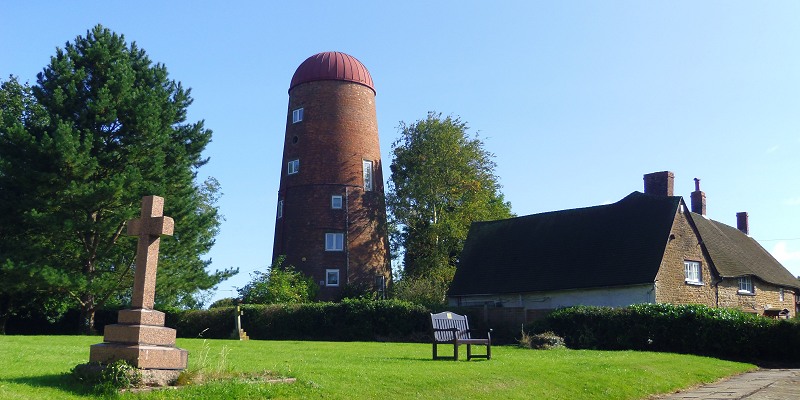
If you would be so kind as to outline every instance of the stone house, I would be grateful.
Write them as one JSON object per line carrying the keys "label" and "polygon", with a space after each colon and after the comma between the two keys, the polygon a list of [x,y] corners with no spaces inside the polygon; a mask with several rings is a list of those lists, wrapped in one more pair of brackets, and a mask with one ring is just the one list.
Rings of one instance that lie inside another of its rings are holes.
{"label": "stone house", "polygon": [[717,307],[732,307],[764,315],[787,318],[797,315],[800,282],[748,234],[747,213],[737,213],[737,229],[705,217],[705,194],[701,191],[697,180],[690,210],[681,196],[673,196],[674,173],[666,171],[645,175],[645,193],[634,192],[613,204],[543,213],[496,221],[472,223],[448,296],[450,305],[467,306],[487,306],[524,309],[528,320],[551,309],[576,305],[587,305],[619,307],[639,303],[702,304]]}

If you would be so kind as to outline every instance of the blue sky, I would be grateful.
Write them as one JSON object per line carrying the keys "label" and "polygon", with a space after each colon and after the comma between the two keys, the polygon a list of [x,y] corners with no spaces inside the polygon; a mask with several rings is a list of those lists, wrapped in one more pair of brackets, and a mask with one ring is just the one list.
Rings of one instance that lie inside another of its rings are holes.
{"label": "blue sky", "polygon": [[299,63],[319,51],[343,51],[356,57],[370,70],[377,92],[377,114],[384,162],[388,165],[399,121],[414,122],[433,110],[462,117],[495,155],[503,191],[517,215],[611,203],[642,187],[642,174],[669,169],[676,174],[675,192],[688,200],[696,176],[707,196],[708,217],[735,227],[735,212],[749,211],[751,234],[795,275],[800,275],[800,22],[800,2],[674,1],[471,2],[467,1],[339,2],[227,2],[183,1],[101,2],[5,2],[0,18],[0,80],[12,74],[32,83],[56,49],[100,23],[140,45],[154,61],[166,64],[172,78],[191,88],[195,100],[189,111],[190,120],[203,119],[215,135],[205,154],[212,160],[199,174],[218,178],[224,193],[219,205],[226,219],[211,256],[214,268],[240,267],[240,275],[221,284],[214,298],[230,296],[249,279],[249,273],[270,264],[289,81]]}

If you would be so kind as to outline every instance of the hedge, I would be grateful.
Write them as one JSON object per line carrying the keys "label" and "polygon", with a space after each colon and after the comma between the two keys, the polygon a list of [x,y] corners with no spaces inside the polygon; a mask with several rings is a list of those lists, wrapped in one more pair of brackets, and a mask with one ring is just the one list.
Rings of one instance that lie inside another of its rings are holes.
{"label": "hedge", "polygon": [[[471,328],[481,332],[493,327],[493,343],[500,344],[515,343],[519,334],[519,326],[489,326],[484,319],[482,307],[453,307],[445,306],[432,310],[421,305],[399,300],[345,299],[338,303],[324,303],[261,305],[243,305],[242,325],[250,338],[265,340],[391,341],[406,342],[430,342],[430,314],[445,310],[468,315]],[[166,315],[166,326],[176,329],[178,337],[221,339],[231,338],[235,328],[235,306],[211,308],[207,310],[177,310],[163,309]],[[44,317],[8,320],[7,334],[77,334],[79,310],[72,310],[56,321],[47,321]],[[105,325],[117,323],[118,309],[97,310],[95,317],[95,329],[102,335]]]}
{"label": "hedge", "polygon": [[[422,306],[398,300],[377,300],[346,299],[338,303],[320,303],[265,305],[243,305],[242,325],[251,339],[274,340],[391,341],[419,341],[424,334],[427,339],[429,328],[429,311]],[[208,310],[191,310],[168,314],[166,326],[177,329],[179,337],[230,338],[235,328],[235,307],[221,307]]]}
{"label": "hedge", "polygon": [[614,350],[645,350],[694,354],[741,360],[800,361],[800,320],[776,320],[731,309],[715,308],[698,305],[641,304],[622,308],[592,307],[580,306],[556,310],[547,317],[544,325],[530,326],[529,330],[540,330],[546,327],[563,337],[567,346],[572,348]]}

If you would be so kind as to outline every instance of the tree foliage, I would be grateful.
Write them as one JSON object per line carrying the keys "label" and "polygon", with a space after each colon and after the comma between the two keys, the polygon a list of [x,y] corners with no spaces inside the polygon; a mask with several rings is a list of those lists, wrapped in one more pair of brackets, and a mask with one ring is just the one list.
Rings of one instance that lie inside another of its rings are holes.
{"label": "tree foliage", "polygon": [[13,77],[2,85],[0,100],[0,222],[3,240],[0,246],[0,262],[25,275],[22,279],[44,297],[53,298],[81,306],[83,330],[90,331],[94,310],[110,303],[124,304],[130,299],[136,239],[125,235],[126,221],[138,216],[142,196],[157,195],[165,197],[165,214],[176,219],[175,236],[163,238],[157,280],[156,301],[159,306],[195,306],[197,292],[208,289],[237,272],[233,269],[207,273],[210,261],[202,258],[212,247],[221,217],[216,206],[220,186],[213,178],[197,184],[196,170],[209,161],[201,155],[212,134],[201,122],[186,122],[187,108],[192,102],[190,91],[169,77],[165,65],[153,63],[135,43],[128,45],[123,37],[99,25],[58,49],[33,86],[21,85]]}
{"label": "tree foliage", "polygon": [[480,138],[469,136],[467,124],[458,118],[429,112],[426,119],[409,124],[401,122],[399,139],[393,143],[393,157],[387,202],[390,213],[391,239],[396,255],[399,248],[403,248],[404,278],[424,277],[435,282],[449,284],[472,221],[503,219],[512,216],[509,203],[505,202],[494,170],[496,165],[492,154],[485,149]]}
{"label": "tree foliage", "polygon": [[239,296],[245,304],[272,304],[303,303],[312,302],[316,297],[319,288],[312,278],[294,269],[291,265],[283,266],[285,256],[279,256],[265,272],[255,272],[251,274],[252,279],[243,287],[238,289]]}

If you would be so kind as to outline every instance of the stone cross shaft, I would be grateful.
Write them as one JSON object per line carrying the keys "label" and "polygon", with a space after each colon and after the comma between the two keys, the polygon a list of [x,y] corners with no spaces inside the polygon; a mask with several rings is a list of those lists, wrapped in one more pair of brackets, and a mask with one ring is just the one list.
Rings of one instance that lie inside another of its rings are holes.
{"label": "stone cross shaft", "polygon": [[164,198],[157,196],[147,196],[142,198],[142,206],[140,218],[128,220],[127,231],[128,235],[138,236],[138,244],[136,258],[136,266],[131,309],[153,309],[154,301],[156,277],[160,240],[160,235],[173,235],[174,223],[172,218],[163,216]]}

